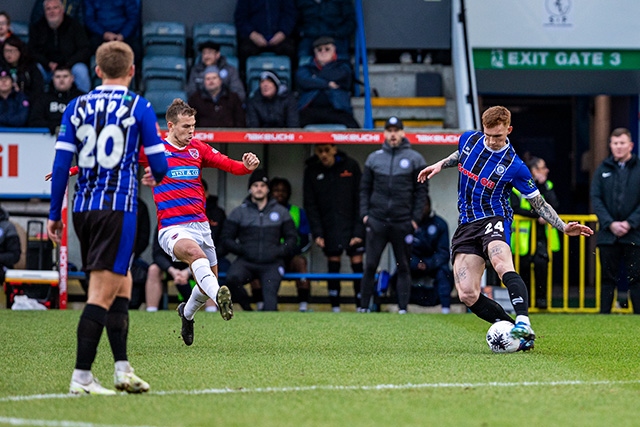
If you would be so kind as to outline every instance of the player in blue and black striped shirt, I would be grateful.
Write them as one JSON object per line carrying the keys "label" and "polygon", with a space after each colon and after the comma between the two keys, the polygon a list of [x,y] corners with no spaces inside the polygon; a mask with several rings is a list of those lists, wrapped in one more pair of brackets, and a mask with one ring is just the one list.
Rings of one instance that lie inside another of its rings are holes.
{"label": "player in blue and black striped shirt", "polygon": [[[536,187],[529,170],[515,152],[507,137],[512,131],[510,111],[501,105],[487,109],[482,116],[483,132],[465,132],[459,139],[458,150],[446,158],[422,170],[418,176],[418,182],[424,182],[446,168],[457,167],[460,174],[458,191],[459,225],[452,239],[452,252],[454,277],[460,300],[477,316],[491,323],[505,319],[515,324],[510,334],[521,340],[520,350],[533,349],[535,337],[528,314],[529,305],[527,287],[515,269],[509,244],[513,212],[510,206],[510,196],[513,186],[522,193],[539,215],[554,227],[570,236],[590,236],[594,232],[588,227],[574,222],[564,223],[550,205],[545,201]],[[515,322],[499,304],[481,293],[481,281],[487,258],[507,288],[516,314]]]}
{"label": "player in blue and black striped shirt", "polygon": [[133,51],[124,42],[109,42],[101,45],[96,51],[97,73],[104,83],[92,91],[73,100],[65,110],[56,144],[56,153],[52,171],[52,189],[48,228],[49,236],[59,244],[62,228],[61,213],[71,162],[76,156],[79,172],[73,204],[73,223],[79,239],[84,270],[90,272],[87,302],[80,319],[77,331],[77,359],[70,386],[71,394],[116,394],[113,390],[102,387],[93,376],[91,371],[102,332],[106,328],[115,362],[115,388],[132,393],[148,392],[149,385],[133,373],[127,357],[128,311],[132,284],[129,269],[132,262],[136,231],[138,158],[142,145],[156,181],[161,181],[167,170],[163,144],[157,134],[156,116],[148,101],[127,89],[135,73]]}

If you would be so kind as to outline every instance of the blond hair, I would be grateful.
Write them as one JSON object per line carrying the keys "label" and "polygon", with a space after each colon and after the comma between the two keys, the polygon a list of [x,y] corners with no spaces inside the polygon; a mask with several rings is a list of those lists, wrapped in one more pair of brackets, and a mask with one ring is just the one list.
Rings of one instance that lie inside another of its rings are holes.
{"label": "blond hair", "polygon": [[99,46],[96,52],[96,63],[102,72],[105,78],[114,79],[127,77],[130,69],[134,61],[134,55],[133,51],[129,45],[120,41],[112,41],[103,43]]}

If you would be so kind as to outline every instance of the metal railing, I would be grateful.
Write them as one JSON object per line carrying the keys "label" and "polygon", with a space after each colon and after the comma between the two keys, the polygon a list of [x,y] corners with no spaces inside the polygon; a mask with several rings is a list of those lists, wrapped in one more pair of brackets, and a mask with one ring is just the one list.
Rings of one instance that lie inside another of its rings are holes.
{"label": "metal railing", "polygon": [[[561,249],[555,253],[551,251],[551,239],[547,239],[547,251],[549,258],[546,291],[547,309],[535,308],[536,292],[534,268],[533,262],[530,267],[530,298],[531,312],[572,313],[600,313],[601,277],[601,270],[598,247],[596,247],[595,236],[588,238],[582,236],[578,237],[571,237],[561,233]],[[536,220],[519,215],[514,215],[514,228],[515,242],[519,242],[521,222],[531,222],[529,249],[536,248],[537,236]],[[584,225],[588,225],[595,231],[598,223],[596,214],[586,215],[559,215],[562,220],[566,222],[576,221]],[[514,261],[516,271],[521,271],[521,257],[519,248],[516,243]],[[613,313],[633,313],[630,301],[628,308],[612,308]],[[558,274],[554,274],[554,268],[561,268],[561,280]],[[547,233],[551,232],[552,227],[547,223],[546,228]],[[556,259],[561,258],[560,267]]]}

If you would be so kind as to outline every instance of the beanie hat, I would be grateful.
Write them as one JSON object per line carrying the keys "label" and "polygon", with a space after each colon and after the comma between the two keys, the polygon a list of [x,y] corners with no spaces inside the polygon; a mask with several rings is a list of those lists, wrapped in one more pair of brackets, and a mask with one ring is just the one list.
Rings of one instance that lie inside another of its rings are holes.
{"label": "beanie hat", "polygon": [[253,172],[250,176],[248,184],[248,188],[250,188],[254,182],[264,182],[268,187],[269,183],[269,180],[267,175],[264,169],[257,169],[253,171]]}
{"label": "beanie hat", "polygon": [[210,65],[205,68],[203,75],[206,75],[210,73],[215,73],[219,75],[220,77],[220,71],[218,67],[213,65]]}

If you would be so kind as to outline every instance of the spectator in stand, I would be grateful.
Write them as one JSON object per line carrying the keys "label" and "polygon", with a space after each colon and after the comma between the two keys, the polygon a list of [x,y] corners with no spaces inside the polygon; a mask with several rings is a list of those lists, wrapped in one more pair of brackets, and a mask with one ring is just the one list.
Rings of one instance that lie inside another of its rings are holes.
{"label": "spectator in stand", "polygon": [[298,70],[296,75],[300,96],[298,104],[300,111],[300,123],[302,127],[311,124],[342,124],[349,128],[360,128],[352,114],[350,92],[352,80],[352,70],[350,64],[346,61],[337,58],[333,37],[320,37],[314,41],[315,60],[311,63],[301,66]]}
{"label": "spectator in stand", "polygon": [[333,37],[338,57],[342,59],[349,59],[349,47],[356,28],[355,12],[353,0],[295,0],[298,13],[298,25],[300,37],[298,48],[298,54],[299,58],[313,56],[313,41],[322,36]]}
{"label": "spectator in stand", "polygon": [[6,269],[11,269],[19,261],[21,254],[21,248],[19,236],[16,228],[14,224],[10,222],[8,212],[0,206],[0,282],[4,283]]}
{"label": "spectator in stand", "polygon": [[631,132],[625,128],[615,128],[609,138],[609,146],[611,153],[600,165],[594,174],[591,186],[591,199],[594,211],[598,218],[599,226],[597,237],[601,267],[601,283],[600,314],[611,314],[614,295],[622,265],[626,272],[630,298],[633,308],[634,314],[640,314],[640,241],[640,163],[637,155],[633,153],[634,143],[631,138]]}
{"label": "spectator in stand", "polygon": [[24,93],[15,90],[11,75],[7,69],[0,67],[0,127],[22,127],[27,125],[30,105]]}
{"label": "spectator in stand", "polygon": [[268,178],[264,170],[256,169],[249,178],[249,195],[242,204],[231,212],[224,225],[221,238],[224,249],[237,256],[229,268],[226,281],[234,300],[246,311],[253,310],[244,285],[255,279],[260,279],[264,301],[263,309],[268,312],[277,310],[278,293],[284,268],[284,260],[294,254],[298,235],[293,221],[287,209],[269,197]]}
{"label": "spectator in stand", "polygon": [[31,105],[31,110],[29,120],[29,127],[44,127],[49,128],[52,135],[56,134],[66,107],[74,98],[83,94],[75,85],[73,76],[69,67],[65,66],[60,66],[53,72],[52,90],[35,98]]}
{"label": "spectator in stand", "polygon": [[6,39],[2,47],[3,60],[9,71],[13,80],[15,90],[25,93],[29,100],[34,100],[44,92],[44,80],[37,66],[36,62],[32,60],[28,54],[27,45],[18,37],[14,35]]}
{"label": "spectator in stand", "polygon": [[11,28],[11,20],[9,14],[5,11],[0,11],[0,49],[7,38],[11,37],[12,33]]}
{"label": "spectator in stand", "polygon": [[[550,260],[548,250],[548,239],[550,240],[552,252],[558,252],[560,248],[560,239],[558,230],[554,228],[547,232],[546,221],[536,213],[527,199],[514,187],[511,194],[510,203],[514,213],[531,219],[512,224],[511,247],[513,254],[518,250],[520,257],[519,272],[531,294],[531,264],[534,268],[535,290],[535,307],[543,309],[547,309],[547,285],[549,264]],[[537,157],[533,157],[526,163],[543,199],[556,211],[559,206],[559,201],[553,189],[553,183],[548,178],[549,171],[544,160]],[[531,245],[531,229],[533,224],[536,228],[536,246]],[[517,237],[515,231],[516,224],[520,229]]]}
{"label": "spectator in stand", "polygon": [[185,301],[188,300],[191,294],[191,288],[189,281],[191,275],[188,263],[173,260],[161,247],[158,240],[158,230],[156,230],[153,243],[152,252],[152,264],[148,267],[147,274],[147,279],[145,284],[146,312],[155,312],[159,309],[163,292],[163,281],[172,279],[179,293]]}
{"label": "spectator in stand", "polygon": [[397,273],[397,293],[399,314],[406,314],[410,297],[411,281],[410,268],[411,246],[413,235],[421,218],[427,194],[427,188],[417,182],[418,173],[426,164],[422,155],[413,149],[405,136],[402,121],[392,115],[385,124],[384,133],[385,140],[381,148],[370,154],[366,160],[360,187],[360,214],[366,229],[366,259],[362,287],[361,312],[369,311],[370,300],[375,288],[375,274],[384,249],[390,242],[396,259]]}
{"label": "spectator in stand", "polygon": [[411,292],[411,301],[419,304],[419,295],[414,295],[414,291],[418,290],[415,284],[425,278],[433,279],[443,314],[449,314],[451,302],[451,292],[453,284],[453,277],[450,265],[450,251],[448,226],[444,219],[431,210],[431,198],[427,196],[421,219],[415,232],[413,238],[410,263],[411,275],[414,285]]}
{"label": "spectator in stand", "polygon": [[248,57],[271,51],[277,55],[285,55],[289,57],[293,67],[296,61],[295,42],[293,36],[297,15],[294,0],[238,0],[236,6],[234,17],[238,38],[238,54],[241,76],[245,77],[246,61]]}
{"label": "spectator in stand", "polygon": [[87,65],[91,55],[89,40],[84,28],[80,22],[65,14],[61,0],[44,0],[45,17],[30,26],[29,35],[29,51],[40,65],[45,81],[49,83],[56,68],[61,65],[70,66],[77,86],[81,91],[88,92],[91,88],[91,81]]}
{"label": "spectator in stand", "polygon": [[204,72],[207,67],[212,66],[216,66],[219,70],[219,74],[224,85],[232,92],[236,93],[241,101],[244,102],[246,97],[244,85],[240,79],[238,71],[233,65],[229,64],[226,57],[220,54],[220,44],[212,41],[207,41],[200,44],[198,48],[201,53],[199,60],[191,69],[186,89],[188,97],[194,94],[200,90],[204,89]]}
{"label": "spectator in stand", "polygon": [[247,127],[256,128],[296,128],[300,126],[298,112],[295,99],[288,91],[286,86],[282,84],[276,74],[270,71],[263,71],[260,76],[260,81],[259,90],[251,96],[247,103]]}
{"label": "spectator in stand", "polygon": [[210,66],[205,69],[204,76],[204,88],[189,97],[188,102],[198,113],[196,117],[196,126],[201,128],[214,127],[246,127],[245,113],[240,100],[237,94],[228,90],[223,84],[220,74],[220,70],[214,66]]}
{"label": "spectator in stand", "polygon": [[[85,0],[62,0],[63,9],[65,14],[70,16],[82,24],[84,19],[84,4]],[[34,24],[44,17],[45,13],[43,0],[35,0],[31,13],[30,20],[30,24]]]}
{"label": "spectator in stand", "polygon": [[[308,273],[308,268],[307,258],[303,254],[309,250],[310,246],[310,227],[305,210],[299,206],[289,203],[292,192],[291,183],[286,178],[274,177],[270,183],[270,191],[273,198],[281,205],[288,209],[298,233],[296,246],[293,255],[286,258],[284,264],[285,272],[298,273]],[[298,294],[299,312],[307,312],[308,306],[310,294],[310,282],[305,279],[296,279],[296,286]]]}
{"label": "spectator in stand", "polygon": [[140,56],[141,50],[140,30],[141,20],[140,5],[138,1],[124,0],[84,0],[84,23],[87,30],[90,42],[92,52],[102,43],[108,41],[123,41],[133,48],[136,58]]}
{"label": "spectator in stand", "polygon": [[[351,262],[351,268],[354,273],[363,273],[364,227],[359,215],[359,188],[362,173],[358,162],[338,149],[335,144],[317,144],[314,149],[315,155],[307,160],[304,175],[304,206],[308,216],[314,241],[320,247],[327,258],[329,273],[339,273],[341,268],[341,256],[345,251]],[[334,312],[340,312],[340,280],[332,279],[328,281],[330,303]],[[360,280],[354,280],[353,285],[357,308],[359,308]]]}

